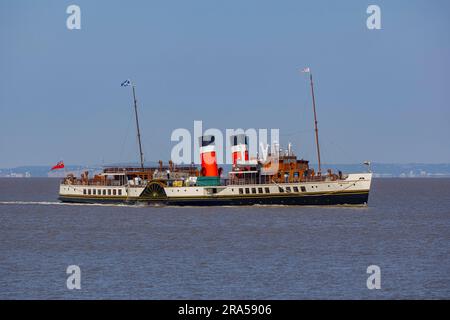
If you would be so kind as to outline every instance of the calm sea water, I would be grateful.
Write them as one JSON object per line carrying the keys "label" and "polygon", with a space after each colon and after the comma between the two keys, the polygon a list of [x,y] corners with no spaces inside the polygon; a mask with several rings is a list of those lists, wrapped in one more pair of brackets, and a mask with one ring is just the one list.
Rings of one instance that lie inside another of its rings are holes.
{"label": "calm sea water", "polygon": [[[57,204],[58,179],[0,179],[0,298],[7,299],[220,299],[298,299],[321,298],[329,299],[432,298],[450,298],[450,179],[375,179],[368,208],[329,207],[249,207],[195,208],[71,205]],[[66,267],[77,264],[81,269],[81,290],[68,290],[66,286]],[[369,265],[378,265],[381,269],[381,290],[368,290],[366,285],[367,275],[366,270]]]}

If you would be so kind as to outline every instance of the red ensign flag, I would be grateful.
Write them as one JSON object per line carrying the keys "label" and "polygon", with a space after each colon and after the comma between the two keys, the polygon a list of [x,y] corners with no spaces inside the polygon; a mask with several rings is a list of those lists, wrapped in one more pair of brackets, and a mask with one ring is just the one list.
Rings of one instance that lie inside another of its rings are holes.
{"label": "red ensign flag", "polygon": [[59,162],[54,166],[50,169],[53,170],[61,169],[65,168],[64,162],[62,161]]}

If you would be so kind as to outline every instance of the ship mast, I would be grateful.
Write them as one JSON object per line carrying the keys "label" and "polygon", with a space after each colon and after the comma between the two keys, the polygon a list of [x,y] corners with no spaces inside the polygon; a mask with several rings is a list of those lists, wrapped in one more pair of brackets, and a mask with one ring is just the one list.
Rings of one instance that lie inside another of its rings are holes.
{"label": "ship mast", "polygon": [[309,73],[310,82],[312,98],[312,102],[314,118],[315,132],[315,138],[317,151],[318,163],[318,175],[321,175],[321,163],[320,150],[318,134],[318,126],[316,110],[315,103],[314,87],[313,82],[313,78],[312,73],[309,67],[302,70],[303,73]]}
{"label": "ship mast", "polygon": [[133,98],[134,104],[135,117],[137,130],[137,135],[139,147],[140,163],[141,169],[144,169],[144,157],[142,149],[141,139],[139,123],[137,108],[137,102],[135,90],[135,85],[128,79],[121,83],[121,87],[126,87],[131,85],[132,87]]}
{"label": "ship mast", "polygon": [[140,131],[138,115],[137,108],[137,101],[135,91],[135,86],[133,82],[132,86],[134,105],[135,115],[137,131],[137,136],[138,140],[140,157],[140,161],[141,169],[144,169],[144,158],[142,148]]}

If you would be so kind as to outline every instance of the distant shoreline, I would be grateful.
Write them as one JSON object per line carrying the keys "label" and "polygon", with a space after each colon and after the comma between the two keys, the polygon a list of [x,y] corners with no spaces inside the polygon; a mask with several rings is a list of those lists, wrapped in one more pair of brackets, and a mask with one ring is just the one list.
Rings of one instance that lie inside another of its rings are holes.
{"label": "distant shoreline", "polygon": [[[450,163],[433,164],[415,163],[396,164],[382,163],[372,163],[370,169],[374,174],[374,178],[446,178],[450,177]],[[73,173],[78,176],[82,171],[89,170],[92,175],[101,171],[104,166],[98,165],[89,166],[79,165],[66,165],[66,170],[50,171],[51,166],[20,166],[12,168],[0,168],[0,177],[7,178],[49,177],[54,178],[62,178],[68,173]],[[334,172],[341,171],[345,173],[363,172],[367,172],[368,168],[362,164],[323,164],[322,167],[328,169],[332,169]],[[230,170],[229,165],[218,165],[223,168],[225,173]],[[156,166],[152,161],[145,164],[151,166]],[[119,166],[131,166],[137,164],[122,164]],[[316,167],[316,163],[309,163],[312,168]]]}
{"label": "distant shoreline", "polygon": [[[404,179],[411,180],[436,179],[436,180],[443,179],[450,179],[450,175],[446,175],[444,176],[426,176],[422,177],[418,176],[412,177],[407,176],[403,177],[397,176],[388,176],[384,177],[376,176],[373,177],[374,180],[389,179]],[[62,177],[35,176],[29,177],[12,177],[0,176],[0,179],[5,180],[19,180],[40,179],[51,179],[60,180],[64,178]]]}

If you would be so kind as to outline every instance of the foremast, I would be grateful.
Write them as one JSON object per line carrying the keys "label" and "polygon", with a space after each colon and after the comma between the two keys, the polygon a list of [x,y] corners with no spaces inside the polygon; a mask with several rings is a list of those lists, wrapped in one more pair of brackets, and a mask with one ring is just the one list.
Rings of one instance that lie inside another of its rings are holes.
{"label": "foremast", "polygon": [[135,84],[129,80],[125,80],[121,85],[121,86],[125,87],[131,85],[132,89],[133,98],[134,106],[135,118],[137,133],[138,142],[139,150],[140,165],[141,169],[144,169],[144,156],[142,148],[141,137],[140,130],[138,113],[137,108],[137,102]]}

